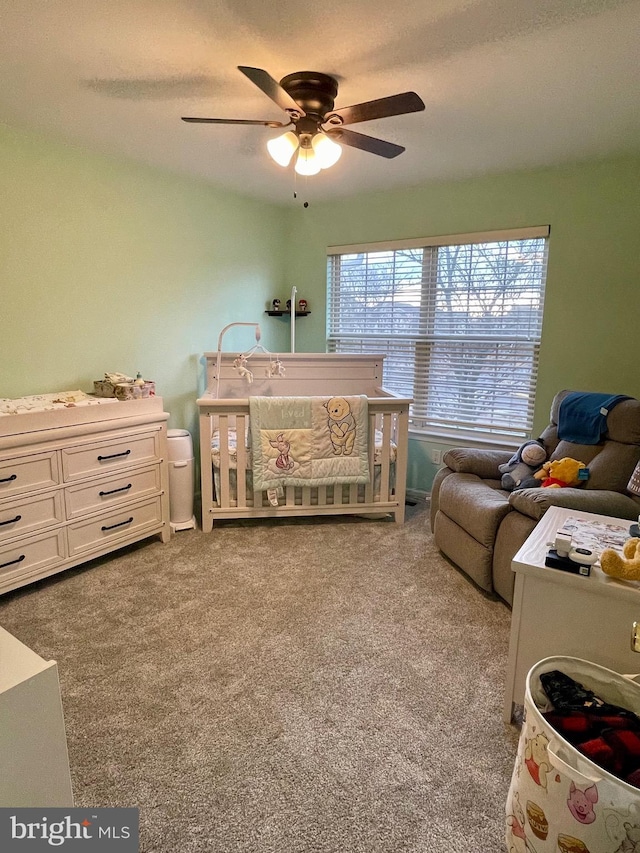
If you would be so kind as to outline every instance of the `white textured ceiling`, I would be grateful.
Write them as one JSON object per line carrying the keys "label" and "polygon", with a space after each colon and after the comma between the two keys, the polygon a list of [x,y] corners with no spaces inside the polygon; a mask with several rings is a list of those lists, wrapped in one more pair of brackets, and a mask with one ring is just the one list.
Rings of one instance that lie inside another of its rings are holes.
{"label": "white textured ceiling", "polygon": [[408,150],[392,161],[348,147],[338,165],[308,180],[306,194],[321,200],[364,191],[575,160],[640,149],[640,0],[363,0],[266,3],[262,0],[0,0],[0,121],[10,126],[32,128],[91,150],[116,153],[280,203],[292,197],[293,173],[277,166],[266,155],[265,142],[277,132],[267,128],[185,124],[180,115],[282,120],[284,113],[236,69],[239,64],[265,68],[276,80],[294,71],[311,70],[330,74],[340,80],[336,108],[409,90],[417,91],[427,105],[424,112],[358,124],[354,129],[403,145]]}

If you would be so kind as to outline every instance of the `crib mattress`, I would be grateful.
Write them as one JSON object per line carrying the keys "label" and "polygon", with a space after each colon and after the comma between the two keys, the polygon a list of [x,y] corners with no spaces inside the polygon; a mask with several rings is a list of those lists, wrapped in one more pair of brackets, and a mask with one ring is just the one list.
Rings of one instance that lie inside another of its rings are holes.
{"label": "crib mattress", "polygon": [[[237,468],[237,435],[235,429],[231,428],[228,431],[228,442],[229,466],[232,470]],[[212,434],[211,445],[211,454],[212,462],[215,468],[219,469],[221,464],[220,441],[220,430],[214,430]],[[374,464],[380,464],[383,447],[383,438],[381,430],[375,430],[375,439]],[[247,464],[248,469],[252,467],[252,458],[250,442],[245,434],[245,444]],[[390,446],[390,463],[396,462],[397,447],[395,443],[391,441]]]}

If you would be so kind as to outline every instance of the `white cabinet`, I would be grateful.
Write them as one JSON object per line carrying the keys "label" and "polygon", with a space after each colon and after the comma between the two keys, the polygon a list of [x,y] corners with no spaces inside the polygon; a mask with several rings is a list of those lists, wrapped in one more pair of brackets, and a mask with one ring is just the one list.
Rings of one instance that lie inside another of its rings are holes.
{"label": "white cabinet", "polygon": [[545,657],[563,655],[585,659],[618,672],[628,674],[640,673],[640,653],[633,642],[635,622],[640,623],[640,583],[616,580],[606,576],[596,564],[589,577],[584,577],[545,566],[545,557],[557,531],[568,517],[607,523],[627,531],[631,522],[626,520],[555,507],[548,510],[514,558],[512,567],[516,575],[504,707],[504,721],[508,723],[519,716],[524,697],[526,678],[530,668]]}
{"label": "white cabinet", "polygon": [[0,418],[0,593],[19,587],[157,533],[165,543],[170,539],[166,425],[168,415],[163,411],[160,397],[44,412],[30,412]]}
{"label": "white cabinet", "polygon": [[5,630],[0,627],[0,768],[0,807],[72,807],[73,800],[65,730],[56,662],[44,660]]}

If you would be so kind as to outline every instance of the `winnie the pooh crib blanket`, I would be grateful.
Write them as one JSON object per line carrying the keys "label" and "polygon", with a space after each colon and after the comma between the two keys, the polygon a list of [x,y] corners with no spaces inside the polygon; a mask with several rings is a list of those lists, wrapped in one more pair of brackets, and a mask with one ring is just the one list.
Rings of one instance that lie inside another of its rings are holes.
{"label": "winnie the pooh crib blanket", "polygon": [[253,458],[253,487],[256,492],[284,486],[321,486],[342,483],[368,483],[370,479],[368,452],[368,398],[363,395],[343,397],[275,397],[256,396],[249,398],[252,454]]}

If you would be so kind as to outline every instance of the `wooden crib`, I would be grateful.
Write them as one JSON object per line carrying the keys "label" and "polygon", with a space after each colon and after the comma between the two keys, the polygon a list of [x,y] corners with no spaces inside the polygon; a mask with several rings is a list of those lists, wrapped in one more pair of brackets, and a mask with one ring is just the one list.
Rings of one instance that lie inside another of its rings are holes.
{"label": "wooden crib", "polygon": [[[264,353],[254,353],[247,364],[254,376],[251,385],[234,366],[235,353],[205,352],[208,391],[198,400],[201,473],[202,529],[210,533],[216,519],[327,515],[346,514],[393,516],[397,523],[403,523],[407,471],[409,399],[396,396],[381,387],[383,356],[305,353],[279,355],[285,374],[270,378],[266,375],[273,357]],[[338,486],[286,486],[277,506],[270,505],[266,492],[253,492],[248,434],[250,429],[249,396],[346,396],[364,394],[368,397],[370,482],[366,484],[342,484]]]}

